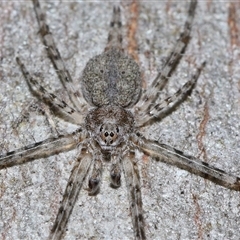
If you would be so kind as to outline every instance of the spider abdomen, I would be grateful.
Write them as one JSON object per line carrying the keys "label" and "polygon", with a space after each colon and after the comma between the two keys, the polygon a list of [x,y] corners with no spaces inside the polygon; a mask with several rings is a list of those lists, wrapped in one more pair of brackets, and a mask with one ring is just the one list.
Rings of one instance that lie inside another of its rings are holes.
{"label": "spider abdomen", "polygon": [[117,105],[123,107],[128,107],[134,105],[138,100],[140,96],[141,92],[141,76],[139,67],[137,63],[130,57],[126,55],[120,50],[115,48],[112,48],[107,51],[89,60],[83,72],[81,80],[82,87],[82,91],[85,99],[89,103],[96,106],[110,105]]}

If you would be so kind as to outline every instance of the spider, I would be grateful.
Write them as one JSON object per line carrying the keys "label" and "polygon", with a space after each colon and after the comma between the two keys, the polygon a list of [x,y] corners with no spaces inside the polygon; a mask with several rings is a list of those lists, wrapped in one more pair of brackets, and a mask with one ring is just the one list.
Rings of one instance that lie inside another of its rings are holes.
{"label": "spider", "polygon": [[196,74],[179,90],[172,96],[161,101],[159,94],[181,58],[190,40],[191,27],[193,20],[197,2],[196,0],[190,2],[187,19],[183,31],[178,39],[175,47],[167,59],[165,64],[153,82],[150,88],[146,90],[141,90],[141,75],[138,64],[130,57],[123,53],[122,46],[120,7],[114,7],[107,45],[103,53],[89,60],[84,69],[81,78],[82,92],[76,91],[72,85],[72,79],[57,49],[43,13],[37,0],[32,0],[40,28],[40,33],[44,44],[63,86],[66,90],[71,101],[72,107],[54,94],[49,92],[39,84],[37,80],[29,74],[21,60],[17,57],[17,62],[31,90],[54,109],[70,119],[80,128],[71,134],[57,136],[5,154],[0,157],[0,168],[5,168],[37,159],[46,157],[76,148],[78,152],[75,164],[70,177],[54,224],[50,233],[49,239],[60,239],[64,236],[68,221],[84,181],[88,177],[88,190],[90,195],[96,195],[100,188],[103,161],[107,160],[111,162],[110,178],[112,187],[117,188],[121,186],[121,174],[123,170],[126,180],[135,239],[146,239],[144,224],[139,172],[135,154],[136,149],[141,151],[155,159],[172,164],[230,189],[240,191],[240,179],[199,160],[169,146],[145,138],[141,132],[141,127],[146,126],[158,121],[171,111],[186,98],[194,87],[205,63],[198,67]]}

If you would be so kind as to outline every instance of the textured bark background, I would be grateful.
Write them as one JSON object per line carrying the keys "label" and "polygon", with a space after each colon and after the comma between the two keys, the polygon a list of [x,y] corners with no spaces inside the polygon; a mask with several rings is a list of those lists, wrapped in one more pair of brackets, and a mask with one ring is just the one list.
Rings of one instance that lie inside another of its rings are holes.
{"label": "textured bark background", "polygon": [[[193,26],[191,42],[182,61],[163,92],[163,97],[172,94],[186,82],[194,71],[194,65],[206,60],[207,64],[191,96],[172,113],[161,121],[142,131],[150,138],[161,141],[235,175],[240,176],[240,49],[240,1],[199,1]],[[229,190],[175,167],[152,160],[138,153],[143,178],[142,191],[148,239],[239,239],[240,213],[240,193]],[[1,1],[0,6],[0,62],[0,152],[6,152],[47,138],[53,135],[45,115],[41,114],[35,99],[30,93],[15,60],[16,55],[20,57],[30,72],[39,76],[44,86],[65,98],[60,84],[38,36],[38,28],[31,1]],[[0,171],[0,239],[46,239],[55,218],[76,154],[72,151]],[[143,72],[144,86],[148,86],[164,62],[180,33],[186,17],[188,1],[143,1],[135,4],[126,1],[121,3],[125,36],[124,44],[130,53],[138,60]],[[101,53],[105,46],[114,2],[83,2],[45,1],[41,3],[44,9],[58,47],[77,86],[81,72],[88,60],[95,55]],[[109,187],[109,175],[106,166],[103,178],[101,192],[95,197],[89,197],[83,188],[71,217],[65,239],[134,239],[124,180],[121,188],[114,190]],[[64,133],[72,131],[73,126],[56,118],[58,132]]]}

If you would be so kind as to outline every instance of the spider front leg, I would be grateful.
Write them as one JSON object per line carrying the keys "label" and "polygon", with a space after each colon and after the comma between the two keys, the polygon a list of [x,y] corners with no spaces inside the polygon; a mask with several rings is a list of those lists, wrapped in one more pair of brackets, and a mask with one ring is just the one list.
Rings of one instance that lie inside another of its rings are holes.
{"label": "spider front leg", "polygon": [[142,240],[146,239],[146,237],[144,227],[143,211],[142,204],[142,200],[140,186],[140,179],[139,172],[136,159],[135,156],[135,152],[132,148],[123,158],[122,163],[126,181],[128,191],[128,195],[130,203],[130,208],[132,219],[135,236],[136,240]]}
{"label": "spider front leg", "polygon": [[227,173],[220,169],[214,167],[205,162],[203,162],[196,158],[191,156],[186,155],[182,152],[167,145],[158,143],[157,141],[149,140],[139,134],[138,134],[134,136],[133,135],[132,140],[143,152],[157,160],[165,162],[176,166],[180,168],[207,179],[217,184],[233,190],[240,191],[240,178]]}
{"label": "spider front leg", "polygon": [[86,138],[86,132],[84,132],[80,129],[70,134],[63,136],[59,136],[56,138],[52,138],[36,143],[30,145],[7,153],[3,155],[0,155],[0,169],[9,167],[24,163],[28,161],[32,161],[36,159],[52,156],[52,155],[60,153],[60,152],[69,151],[73,149],[81,142]]}
{"label": "spider front leg", "polygon": [[90,177],[88,183],[89,189],[88,189],[90,197],[95,195],[99,192],[101,179],[102,175],[102,170],[103,164],[102,153],[99,151],[95,151],[93,155],[94,155],[93,163],[94,161],[94,163],[92,171],[90,175]]}
{"label": "spider front leg", "polygon": [[34,8],[40,29],[40,33],[42,38],[43,43],[45,46],[49,57],[60,79],[62,84],[66,90],[68,94],[69,98],[78,111],[82,113],[87,111],[86,104],[80,91],[76,90],[76,89],[73,85],[73,81],[70,75],[68,70],[67,70],[60,54],[56,46],[55,42],[49,29],[49,27],[46,23],[46,17],[44,13],[41,8],[38,0],[32,0],[33,2]]}
{"label": "spider front leg", "polygon": [[120,187],[121,183],[121,168],[120,164],[122,159],[121,160],[122,152],[123,151],[117,151],[113,153],[112,152],[111,161],[112,163],[110,172],[111,182],[110,186],[113,188],[117,188]]}
{"label": "spider front leg", "polygon": [[152,83],[146,91],[144,91],[140,100],[137,104],[136,107],[136,111],[140,114],[144,112],[150,111],[151,106],[157,99],[158,98],[161,91],[165,85],[168,79],[176,68],[179,62],[184,54],[185,51],[191,38],[190,35],[194,17],[195,11],[197,4],[197,0],[191,0],[190,5],[188,11],[188,16],[185,23],[183,32],[180,35],[179,39],[178,39],[174,48],[170,54],[167,58],[166,62],[162,69],[158,74]]}
{"label": "spider front leg", "polygon": [[88,172],[91,164],[92,162],[92,154],[88,151],[87,146],[87,144],[83,144],[82,148],[77,158],[66,187],[60,207],[54,224],[51,231],[50,235],[48,239],[51,240],[58,240],[62,238],[66,231],[66,226],[76,201],[77,201],[78,196]]}

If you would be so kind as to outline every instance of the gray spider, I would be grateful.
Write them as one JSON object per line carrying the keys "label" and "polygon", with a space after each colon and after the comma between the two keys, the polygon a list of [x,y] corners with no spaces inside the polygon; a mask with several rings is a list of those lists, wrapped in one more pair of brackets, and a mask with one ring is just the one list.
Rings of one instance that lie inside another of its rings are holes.
{"label": "gray spider", "polygon": [[45,19],[45,15],[41,10],[38,0],[32,0],[39,25],[43,43],[62,83],[71,101],[72,106],[46,90],[29,74],[21,60],[17,57],[17,62],[31,90],[57,111],[71,119],[80,128],[71,134],[57,136],[5,154],[0,156],[0,169],[5,168],[37,159],[46,157],[76,148],[78,149],[78,156],[71,174],[54,224],[48,239],[62,239],[66,230],[66,226],[84,181],[89,174],[88,189],[90,196],[99,193],[103,161],[107,160],[111,162],[110,178],[112,187],[117,188],[121,185],[121,170],[124,172],[127,185],[135,239],[146,239],[143,214],[139,172],[135,153],[136,149],[141,151],[157,160],[163,161],[172,164],[230,189],[240,191],[240,179],[197,159],[171,147],[145,138],[140,131],[141,127],[160,120],[186,98],[193,88],[205,64],[200,65],[192,79],[188,82],[172,96],[161,101],[159,95],[166,82],[178,64],[188,44],[197,1],[192,0],[189,7],[187,19],[183,31],[178,39],[175,47],[167,59],[165,64],[153,82],[150,88],[142,91],[141,86],[141,74],[138,64],[129,56],[123,53],[122,42],[120,11],[120,7],[114,7],[107,45],[103,53],[89,60],[84,69],[81,78],[81,85],[82,93],[75,90],[71,77],[64,64]]}

